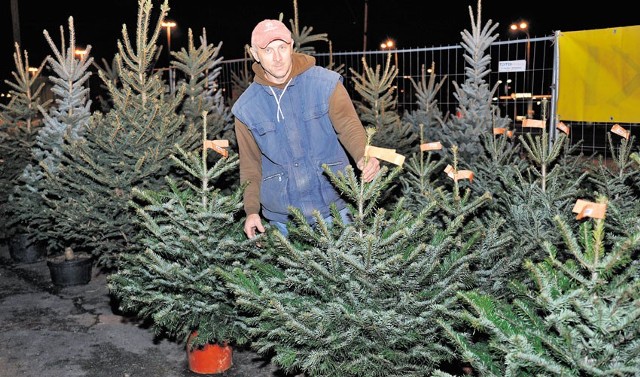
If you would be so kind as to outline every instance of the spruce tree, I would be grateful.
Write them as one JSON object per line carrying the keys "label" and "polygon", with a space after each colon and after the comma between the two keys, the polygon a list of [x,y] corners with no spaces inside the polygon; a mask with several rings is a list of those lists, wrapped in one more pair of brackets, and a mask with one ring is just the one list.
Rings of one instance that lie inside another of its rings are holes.
{"label": "spruce tree", "polygon": [[38,106],[48,107],[51,101],[44,99],[44,92],[45,84],[41,75],[46,59],[34,71],[30,71],[29,55],[27,50],[21,51],[20,46],[16,42],[13,57],[16,70],[12,72],[14,81],[4,80],[10,88],[9,93],[11,99],[8,104],[0,104],[0,157],[0,222],[2,226],[1,232],[5,238],[17,232],[25,232],[29,224],[16,223],[8,227],[8,222],[16,217],[15,209],[9,207],[10,196],[30,158],[31,150],[35,146],[38,133],[42,126],[42,120],[38,111]]}
{"label": "spruce tree", "polygon": [[[405,119],[420,126],[421,147],[424,142],[441,142],[443,148],[417,154],[409,159],[403,181],[403,193],[410,205],[419,207],[426,201],[435,200],[443,210],[431,220],[446,224],[457,216],[465,215],[465,225],[458,236],[459,241],[477,237],[477,243],[472,261],[473,280],[475,285],[492,291],[502,289],[502,279],[520,268],[521,260],[511,261],[509,253],[517,233],[511,232],[504,216],[498,210],[504,203],[501,197],[510,195],[503,180],[513,182],[515,174],[524,170],[527,165],[520,157],[518,147],[514,142],[508,129],[509,119],[501,116],[499,108],[491,103],[497,87],[490,89],[484,78],[489,72],[490,57],[485,53],[496,37],[491,34],[497,27],[490,21],[483,25],[481,21],[481,9],[479,1],[475,20],[470,6],[471,31],[462,32],[466,61],[466,79],[462,85],[455,84],[460,117],[449,118],[433,108],[436,104],[435,95],[440,86],[435,84],[435,76],[432,71],[428,84],[424,72],[420,83],[414,85],[418,94],[418,110],[404,115]],[[467,180],[448,179],[435,169],[441,169],[444,164],[450,164],[449,173],[454,174],[466,170],[473,174],[473,179]]]}
{"label": "spruce tree", "polygon": [[511,195],[504,182],[514,181],[518,175],[523,173],[529,165],[522,155],[522,149],[514,135],[515,131],[505,124],[505,118],[501,117],[499,107],[493,107],[490,121],[493,126],[491,130],[487,130],[480,138],[482,149],[475,157],[471,165],[475,173],[473,189],[479,193],[487,191],[492,192],[497,200],[498,205],[502,203],[501,197]]}
{"label": "spruce tree", "polygon": [[457,116],[449,117],[442,125],[442,134],[440,138],[446,150],[450,150],[452,146],[457,145],[460,160],[464,164],[472,164],[476,155],[482,152],[482,135],[490,132],[496,123],[492,121],[492,100],[498,84],[491,89],[485,79],[490,72],[491,56],[486,52],[499,35],[493,33],[499,25],[489,20],[483,26],[481,16],[481,1],[478,0],[475,19],[471,7],[469,7],[469,14],[471,21],[471,31],[465,30],[461,32],[462,40],[461,44],[465,51],[465,81],[461,84],[453,82],[455,90],[453,94],[458,103]]}
{"label": "spruce tree", "polygon": [[[219,57],[222,41],[216,46],[207,42],[206,30],[203,29],[199,48],[194,42],[193,32],[189,28],[188,33],[188,47],[177,52],[171,51],[174,59],[171,64],[184,74],[185,97],[180,109],[185,118],[185,123],[194,125],[202,130],[202,112],[207,111],[207,128],[210,139],[234,137],[232,130],[233,122],[231,111],[226,105],[217,81],[221,71],[220,63],[223,58]],[[235,146],[235,137],[232,141]]]}
{"label": "spruce tree", "polygon": [[[198,48],[194,42],[193,32],[189,28],[188,33],[188,43],[187,48],[177,52],[171,52],[173,57],[172,66],[183,73],[184,79],[180,80],[179,84],[183,84],[186,89],[184,99],[178,112],[183,115],[185,124],[193,125],[198,128],[202,128],[202,112],[207,111],[207,138],[212,139],[225,139],[231,148],[237,149],[237,144],[233,127],[234,120],[230,108],[225,102],[222,91],[218,83],[218,79],[222,69],[220,63],[223,58],[219,56],[222,42],[215,46],[207,41],[206,29],[203,29]],[[226,180],[225,186],[231,187],[238,182],[239,171],[236,170],[222,178]]]}
{"label": "spruce tree", "polygon": [[397,99],[394,93],[398,87],[394,84],[397,77],[398,68],[390,64],[392,53],[388,53],[384,69],[379,65],[374,69],[368,66],[366,60],[362,58],[364,72],[361,74],[350,68],[353,75],[354,89],[361,96],[361,100],[354,100],[359,117],[366,126],[375,129],[372,145],[396,150],[399,154],[406,155],[412,152],[418,135],[412,131],[412,125],[408,123],[403,123],[397,111]]}
{"label": "spruce tree", "polygon": [[[102,80],[107,80],[114,86],[118,86],[119,80],[118,65],[117,67],[115,55],[109,64],[105,58],[101,58],[102,65],[97,64],[94,60],[91,64],[96,68],[98,72],[102,72],[101,74]],[[109,112],[113,105],[112,101],[109,97],[105,97],[103,93],[108,93],[108,86],[101,82],[100,86],[101,92],[96,97],[99,102],[99,109],[104,113]]]}
{"label": "spruce tree", "polygon": [[434,200],[416,212],[407,211],[401,199],[387,209],[378,205],[385,192],[397,179],[401,171],[400,166],[390,170],[385,166],[371,183],[363,183],[350,166],[338,174],[325,167],[325,171],[350,203],[352,222],[343,223],[336,208],[332,208],[335,220],[327,224],[318,211],[315,225],[309,225],[298,208],[290,208],[293,218],[287,238],[273,228],[257,240],[262,246],[259,257],[254,257],[245,269],[237,268],[226,278],[237,297],[237,304],[250,314],[248,324],[253,338],[252,347],[262,354],[272,356],[272,361],[287,372],[303,372],[308,376],[426,376],[437,366],[449,362],[455,357],[444,343],[436,320],[446,308],[455,307],[455,293],[471,284],[469,266],[479,237],[457,238],[465,222],[462,216],[442,226],[429,220],[439,208]]}
{"label": "spruce tree", "polygon": [[247,243],[238,214],[242,206],[242,192],[244,187],[238,187],[229,196],[223,193],[224,186],[216,185],[223,176],[237,170],[238,155],[230,151],[227,157],[207,153],[206,128],[207,113],[203,112],[203,147],[199,153],[189,153],[177,147],[178,155],[170,156],[176,166],[188,174],[185,178],[177,179],[166,177],[166,188],[157,191],[134,188],[131,204],[137,213],[136,222],[140,229],[144,252],[136,253],[122,253],[117,271],[108,277],[110,292],[120,299],[119,308],[126,312],[132,312],[145,319],[150,319],[156,334],[174,337],[183,342],[192,332],[197,331],[196,346],[208,343],[228,343],[241,344],[248,341],[248,335],[231,293],[220,276],[216,274],[217,269],[229,269],[243,264],[247,253],[242,244]]}
{"label": "spruce tree", "polygon": [[[419,135],[420,139],[420,145],[429,142],[441,142],[441,137],[440,124],[444,121],[445,117],[438,106],[437,95],[448,76],[443,76],[442,81],[436,83],[435,65],[433,62],[428,72],[423,65],[421,72],[420,80],[417,83],[411,76],[409,79],[415,91],[417,109],[408,111],[403,114],[403,121],[411,124],[413,128],[413,134]],[[438,155],[442,155],[442,150],[437,150],[432,153]],[[429,77],[427,82],[427,73],[429,73]]]}
{"label": "spruce tree", "polygon": [[[493,149],[487,148],[475,164],[480,176],[478,184],[471,187],[478,190],[487,189],[492,191],[493,200],[490,206],[480,214],[479,222],[487,223],[502,222],[501,231],[503,246],[481,256],[474,268],[479,284],[485,292],[489,292],[499,297],[511,294],[504,282],[513,279],[528,281],[529,277],[522,267],[526,259],[537,262],[545,258],[540,248],[544,241],[560,242],[559,234],[554,230],[553,217],[569,211],[576,200],[584,191],[581,186],[587,175],[582,169],[571,164],[571,158],[563,156],[564,147],[569,141],[565,138],[559,138],[550,146],[545,132],[540,136],[523,138],[520,145],[528,151],[525,159],[508,153],[503,154],[504,158],[492,159]],[[483,145],[493,145],[508,151],[515,151],[512,142],[503,135],[485,136]]]}
{"label": "spruce tree", "polygon": [[[448,160],[442,158],[439,150],[427,151],[421,149],[405,161],[403,174],[399,178],[402,185],[402,193],[405,205],[409,210],[416,211],[428,204],[435,196],[435,191],[442,183],[443,171]],[[420,147],[427,142],[424,138],[424,126],[420,124],[418,133],[420,136]]]}
{"label": "spruce tree", "polygon": [[50,102],[43,99],[43,91],[45,84],[42,79],[41,75],[46,62],[46,57],[37,68],[30,66],[29,56],[27,50],[21,51],[19,44],[14,43],[15,50],[13,57],[16,70],[12,72],[12,76],[15,81],[5,80],[4,82],[11,87],[9,94],[12,100],[7,104],[0,103],[1,110],[0,115],[3,126],[11,125],[15,126],[19,125],[24,127],[29,133],[33,133],[31,129],[39,123],[39,118],[38,105],[47,106]]}
{"label": "spruce tree", "polygon": [[[464,359],[482,376],[517,376],[637,376],[640,369],[640,358],[638,354],[638,338],[640,334],[640,288],[639,284],[640,266],[637,261],[640,244],[640,229],[637,225],[629,230],[629,236],[612,243],[608,242],[604,218],[586,218],[580,225],[577,234],[562,216],[555,216],[554,221],[564,240],[562,244],[544,243],[543,248],[547,255],[545,260],[535,263],[529,260],[525,266],[536,286],[527,286],[514,279],[509,287],[514,289],[516,299],[511,302],[497,299],[480,291],[472,291],[459,294],[466,304],[467,312],[458,316],[467,320],[468,325],[489,337],[486,341],[479,336],[473,339],[457,335],[455,329],[443,322]],[[599,197],[596,202],[606,205],[606,197]]]}
{"label": "spruce tree", "polygon": [[546,128],[541,135],[533,136],[529,134],[520,137],[522,147],[526,152],[527,169],[521,173],[517,170],[509,170],[513,175],[502,174],[497,176],[504,188],[501,192],[496,209],[506,221],[504,229],[505,233],[513,236],[514,244],[507,250],[503,251],[502,269],[500,273],[494,269],[499,266],[490,260],[486,265],[491,273],[487,278],[494,279],[498,276],[505,278],[514,278],[518,274],[523,282],[528,280],[528,274],[521,268],[525,260],[540,261],[546,256],[538,246],[544,241],[561,243],[560,234],[555,230],[553,217],[567,215],[577,199],[586,194],[584,185],[587,175],[578,160],[571,155],[572,149],[567,147],[569,142],[564,133],[550,144]]}
{"label": "spruce tree", "polygon": [[[470,271],[466,288],[477,287],[488,290],[499,289],[502,285],[502,279],[509,277],[497,274],[497,272],[506,273],[510,269],[504,270],[504,264],[509,261],[508,257],[513,241],[513,235],[505,231],[506,219],[500,215],[496,215],[492,209],[495,204],[494,196],[489,190],[479,194],[475,186],[474,172],[466,169],[461,169],[456,146],[447,154],[454,160],[444,159],[437,163],[427,164],[433,153],[428,154],[427,161],[420,163],[417,156],[409,163],[420,166],[427,172],[427,176],[420,175],[421,170],[413,169],[416,173],[412,172],[405,177],[403,192],[408,200],[412,200],[419,206],[429,202],[436,202],[439,209],[429,218],[429,222],[440,228],[449,227],[456,222],[458,231],[453,237],[455,245],[460,245],[461,251],[451,253],[448,258],[464,260],[469,266]],[[448,164],[445,169],[434,172],[428,169],[441,166],[444,161]],[[425,183],[426,189],[418,196],[416,188]],[[468,179],[463,177],[470,175]]]}
{"label": "spruce tree", "polygon": [[[483,214],[483,221],[492,221],[502,219],[501,233],[507,245],[496,254],[485,256],[476,267],[479,282],[485,291],[500,297],[511,294],[506,288],[505,281],[516,278],[526,282],[530,277],[522,267],[525,260],[540,261],[545,257],[538,246],[544,240],[560,243],[560,235],[554,230],[553,217],[567,212],[579,196],[587,192],[583,186],[587,176],[581,159],[575,156],[576,145],[570,147],[568,138],[563,133],[551,142],[546,128],[538,135],[527,133],[518,137],[519,144],[514,144],[507,128],[501,127],[502,133],[482,135],[483,150],[472,165],[478,173],[477,185],[472,186],[479,193],[489,189],[493,194],[494,200],[489,210]],[[543,111],[543,123],[546,123],[546,111]],[[496,114],[492,119],[502,119]]]}
{"label": "spruce tree", "polygon": [[607,217],[607,223],[609,227],[609,232],[628,236],[628,230],[633,228],[633,224],[637,223],[640,219],[640,206],[637,199],[640,195],[640,164],[633,159],[635,136],[630,136],[629,139],[621,138],[619,145],[615,143],[612,135],[608,132],[607,137],[611,157],[606,161],[600,156],[589,171],[590,172],[588,180],[595,192],[608,198]]}
{"label": "spruce tree", "polygon": [[192,125],[184,124],[184,118],[176,113],[184,97],[184,87],[174,95],[165,93],[165,85],[159,73],[152,72],[157,49],[156,43],[169,8],[166,0],[162,5],[155,26],[150,29],[152,5],[151,0],[140,0],[134,44],[130,40],[126,24],[122,30],[122,40],[118,41],[118,53],[115,58],[120,81],[118,86],[100,70],[99,75],[108,89],[114,106],[107,114],[96,113],[91,117],[82,140],[65,140],[60,166],[55,172],[45,167],[48,190],[45,200],[48,208],[48,220],[37,228],[59,251],[68,246],[92,253],[100,266],[109,268],[114,266],[119,253],[140,249],[128,202],[131,198],[133,188],[148,189],[157,188],[172,171],[169,157],[177,145],[187,151],[195,149],[198,135]]}
{"label": "spruce tree", "polygon": [[52,174],[56,174],[65,138],[76,140],[81,138],[91,113],[90,108],[92,103],[89,98],[88,80],[91,74],[88,70],[93,60],[90,56],[91,45],[87,46],[86,53],[79,58],[76,58],[75,30],[72,16],[68,22],[69,37],[67,46],[64,29],[60,26],[61,43],[59,49],[45,29],[44,34],[46,40],[53,51],[46,59],[47,64],[53,73],[48,78],[53,83],[51,90],[55,97],[55,102],[47,109],[39,105],[39,109],[43,118],[43,126],[38,132],[29,161],[13,189],[12,199],[9,204],[13,215],[10,224],[26,224],[37,228],[39,222],[47,220],[46,207],[41,196],[49,190],[43,172],[45,168]]}

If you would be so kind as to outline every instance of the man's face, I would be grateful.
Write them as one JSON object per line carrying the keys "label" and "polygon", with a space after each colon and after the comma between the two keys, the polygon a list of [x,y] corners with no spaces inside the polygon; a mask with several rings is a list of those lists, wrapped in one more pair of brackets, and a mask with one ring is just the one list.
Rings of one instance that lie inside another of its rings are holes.
{"label": "man's face", "polygon": [[292,63],[292,54],[293,50],[292,45],[281,40],[274,40],[264,48],[252,48],[252,50],[254,57],[262,66],[266,73],[267,78],[271,81],[277,84],[281,84],[285,82],[291,71]]}

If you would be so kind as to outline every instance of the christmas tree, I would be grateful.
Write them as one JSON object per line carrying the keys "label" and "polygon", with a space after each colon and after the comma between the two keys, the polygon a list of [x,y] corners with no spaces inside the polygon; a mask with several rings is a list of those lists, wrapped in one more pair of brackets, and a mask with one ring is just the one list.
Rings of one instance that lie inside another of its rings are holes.
{"label": "christmas tree", "polygon": [[[93,61],[92,64],[100,73],[101,70],[101,76],[104,80],[108,80],[113,86],[117,86],[120,81],[118,71],[118,67],[114,56],[110,64],[106,59],[102,57],[102,66]],[[103,113],[109,112],[113,105],[113,101],[107,96],[106,98],[102,93],[95,98],[99,101],[100,109]],[[103,93],[108,93],[108,86],[101,82],[100,87]]]}
{"label": "christmas tree", "polygon": [[308,376],[425,376],[437,366],[452,360],[456,357],[444,343],[437,320],[446,308],[454,308],[456,292],[471,284],[469,266],[478,236],[464,240],[457,237],[465,223],[462,216],[442,226],[429,220],[439,208],[434,200],[417,212],[406,211],[401,199],[388,209],[378,206],[388,187],[394,184],[401,171],[400,166],[390,170],[385,166],[371,183],[363,183],[350,167],[336,174],[325,166],[325,171],[337,187],[350,202],[352,222],[343,223],[334,207],[334,220],[329,224],[316,212],[316,225],[309,225],[299,209],[291,208],[294,219],[290,225],[287,238],[277,231],[270,231],[259,240],[263,247],[260,258],[253,258],[246,268],[237,268],[226,278],[238,298],[237,304],[251,314],[247,324],[254,340],[251,345],[260,353],[273,356],[272,361],[288,372],[303,372]]}
{"label": "christmas tree", "polygon": [[[481,376],[601,376],[605,375],[636,376],[640,370],[640,358],[638,352],[640,290],[639,286],[640,266],[637,262],[640,238],[640,229],[637,225],[628,231],[630,236],[612,243],[607,241],[604,216],[584,217],[577,236],[563,218],[557,215],[554,219],[564,241],[562,245],[544,241],[543,248],[547,255],[546,260],[536,263],[528,261],[525,266],[536,286],[529,287],[514,279],[511,284],[517,298],[512,301],[500,300],[477,291],[461,293],[460,297],[466,302],[468,311],[461,316],[472,327],[489,336],[488,340],[480,341],[457,335],[451,337],[463,356]],[[600,196],[594,205],[606,206],[606,198]],[[455,330],[449,326],[450,334],[456,334]]]}
{"label": "christmas tree", "polygon": [[[461,221],[462,225],[456,239],[460,243],[476,239],[475,250],[469,261],[473,275],[473,284],[494,290],[502,287],[501,278],[519,269],[521,260],[512,262],[510,253],[513,234],[501,210],[504,203],[503,195],[509,199],[510,192],[504,190],[505,184],[498,179],[505,176],[507,180],[512,180],[515,172],[525,170],[526,164],[520,157],[506,126],[509,120],[500,116],[498,107],[491,105],[492,94],[484,80],[488,64],[487,57],[484,53],[494,38],[490,34],[495,27],[490,22],[483,26],[480,20],[480,6],[478,6],[477,24],[470,9],[472,32],[463,33],[467,55],[466,80],[459,95],[460,107],[467,115],[465,120],[455,119],[450,121],[452,128],[437,126],[444,118],[435,108],[435,98],[438,88],[432,71],[428,84],[424,72],[419,85],[413,84],[417,88],[419,109],[404,116],[412,123],[418,122],[419,131],[420,145],[407,162],[405,171],[402,177],[402,194],[408,209],[416,210],[434,201],[440,209],[429,220],[442,228],[454,221]],[[477,138],[477,142],[464,137],[467,132]],[[468,159],[470,147],[474,152],[473,159]],[[458,126],[461,132],[450,133]],[[502,133],[495,133],[491,130],[502,130]]]}
{"label": "christmas tree", "polygon": [[9,94],[11,98],[8,104],[0,104],[0,167],[0,218],[3,229],[0,230],[5,238],[17,232],[25,232],[28,224],[14,224],[10,227],[5,228],[10,220],[14,219],[16,215],[15,211],[9,207],[9,196],[13,192],[13,188],[28,163],[32,148],[36,143],[36,137],[42,125],[38,107],[46,108],[52,101],[43,99],[43,92],[45,85],[41,75],[46,59],[32,72],[30,65],[28,51],[21,52],[20,47],[16,42],[13,56],[16,69],[12,74],[14,81],[5,80],[6,84],[10,86]]}
{"label": "christmas tree", "polygon": [[[416,211],[425,206],[435,197],[435,191],[442,183],[441,179],[447,160],[442,158],[440,151],[442,147],[440,143],[434,141],[427,143],[424,138],[424,126],[420,125],[418,133],[420,136],[420,144],[419,151],[414,153],[405,163],[405,169],[400,178],[405,205],[409,210]],[[433,150],[428,150],[430,143]]]}
{"label": "christmas tree", "polygon": [[[595,192],[608,198],[607,215],[607,222],[610,233],[629,237],[629,232],[640,219],[640,206],[637,199],[640,195],[640,162],[634,159],[634,152],[635,136],[630,136],[626,138],[612,135],[608,132],[607,136],[611,157],[607,163],[601,156],[590,170],[588,180],[591,184]],[[619,143],[614,143],[614,138],[620,139]]]}
{"label": "christmas tree", "polygon": [[491,56],[486,53],[491,44],[497,39],[497,34],[491,35],[499,25],[492,23],[491,19],[483,26],[481,16],[481,1],[478,0],[476,17],[474,17],[471,6],[469,9],[469,14],[471,21],[471,31],[465,30],[461,33],[463,41],[461,44],[465,51],[464,57],[467,64],[465,68],[465,81],[461,84],[453,82],[455,89],[454,96],[458,102],[457,114],[453,117],[449,117],[442,126],[442,133],[440,139],[446,151],[454,145],[458,146],[459,157],[462,163],[471,164],[476,155],[482,152],[481,137],[496,126],[493,116],[491,100],[498,84],[491,88],[484,78],[490,73]]}
{"label": "christmas tree", "polygon": [[[133,312],[142,318],[151,318],[153,327],[157,335],[169,335],[183,341],[196,330],[195,345],[207,343],[244,343],[248,341],[248,335],[231,293],[216,271],[240,266],[247,257],[246,248],[242,246],[246,241],[238,214],[242,206],[242,192],[244,187],[239,187],[230,195],[224,195],[223,187],[214,185],[222,177],[237,170],[238,156],[219,147],[215,148],[228,155],[215,157],[207,154],[207,145],[213,141],[206,140],[206,123],[207,115],[205,111],[202,117],[204,130],[203,135],[203,147],[199,154],[187,152],[178,147],[179,156],[171,156],[177,167],[190,175],[182,181],[167,177],[167,188],[159,191],[134,189],[132,205],[138,214],[137,221],[142,233],[141,239],[146,251],[138,253],[122,253],[117,271],[108,277],[110,291],[120,300],[120,309],[126,312]],[[208,161],[216,160],[212,167],[208,167]]]}
{"label": "christmas tree", "polygon": [[166,0],[161,6],[156,26],[150,29],[152,1],[141,1],[139,5],[135,45],[131,43],[126,25],[122,28],[122,40],[118,41],[118,53],[115,58],[121,85],[116,87],[111,79],[99,70],[100,76],[107,87],[114,106],[107,114],[96,113],[91,117],[81,140],[65,140],[60,166],[54,171],[45,167],[48,191],[45,200],[48,207],[48,218],[37,229],[55,250],[62,250],[67,246],[92,253],[100,266],[109,268],[114,266],[118,253],[140,249],[129,205],[133,188],[150,189],[159,187],[172,169],[169,157],[178,145],[186,151],[194,149],[198,138],[193,125],[186,124],[177,111],[184,97],[184,87],[174,95],[165,94],[165,84],[159,74],[151,71],[157,48],[156,42],[169,8]]}
{"label": "christmas tree", "polygon": [[220,62],[223,58],[219,57],[222,41],[216,46],[207,42],[206,29],[200,38],[200,46],[195,46],[193,32],[189,28],[188,33],[188,48],[178,52],[171,52],[174,58],[171,64],[184,74],[185,97],[180,109],[185,118],[185,123],[192,124],[201,129],[203,120],[202,113],[207,111],[207,133],[212,136],[220,136],[230,141],[231,145],[235,145],[235,136],[232,131],[233,127],[232,114],[229,107],[225,105],[223,96],[218,84],[218,80],[221,70]]}
{"label": "christmas tree", "polygon": [[391,65],[391,56],[389,52],[384,68],[378,65],[374,69],[368,66],[366,59],[362,59],[364,73],[360,74],[352,69],[354,88],[361,97],[361,101],[354,101],[359,116],[365,126],[374,128],[376,132],[371,144],[385,148],[394,149],[400,154],[405,155],[410,153],[418,135],[413,133],[411,124],[404,124],[397,112],[397,99],[394,93],[398,87],[394,83],[397,77],[398,70],[396,66]]}
{"label": "christmas tree", "polygon": [[[433,62],[428,72],[423,65],[422,69],[420,79],[417,83],[411,76],[409,79],[415,91],[417,109],[408,111],[403,115],[403,121],[412,124],[412,134],[419,135],[420,141],[420,145],[431,142],[441,142],[441,131],[439,127],[445,118],[438,106],[437,95],[448,76],[443,76],[442,81],[436,83],[435,65]],[[438,154],[442,154],[442,150],[435,149],[433,153]],[[429,78],[427,82],[427,73],[429,73]]]}
{"label": "christmas tree", "polygon": [[[173,57],[172,66],[182,73],[184,78],[178,82],[185,88],[185,96],[182,104],[179,109],[179,113],[183,115],[185,124],[192,125],[198,128],[202,128],[203,119],[201,114],[206,111],[207,115],[207,138],[212,139],[225,139],[230,147],[238,149],[233,128],[233,117],[229,106],[225,104],[223,93],[218,83],[218,79],[222,69],[220,63],[223,58],[219,56],[222,42],[215,46],[207,41],[206,30],[203,29],[199,47],[194,42],[193,32],[189,28],[188,33],[188,47],[178,52],[171,52]],[[239,181],[239,171],[235,170],[222,177],[226,182],[220,186],[234,187]]]}
{"label": "christmas tree", "polygon": [[[579,160],[572,155],[573,149],[568,147],[568,139],[562,134],[551,143],[547,132],[544,128],[541,134],[534,136],[530,133],[520,136],[520,146],[525,152],[524,159],[509,153],[500,154],[506,159],[482,158],[475,163],[483,173],[480,185],[491,188],[495,192],[494,201],[486,217],[491,219],[500,218],[504,221],[501,231],[503,237],[508,243],[498,254],[482,260],[477,268],[478,272],[482,271],[480,282],[484,286],[484,290],[498,296],[510,295],[504,282],[513,279],[528,281],[530,275],[522,267],[526,259],[537,263],[546,257],[539,247],[542,241],[561,243],[561,235],[555,230],[553,218],[557,215],[566,217],[577,198],[587,192],[583,186],[587,175]],[[515,150],[504,136],[500,135],[493,144],[485,142],[484,146],[502,143],[501,149],[507,152]],[[485,156],[491,156],[493,149],[487,149]]]}
{"label": "christmas tree", "polygon": [[69,43],[67,47],[64,29],[60,27],[61,39],[60,50],[55,44],[47,31],[43,33],[53,52],[53,56],[48,56],[46,60],[53,73],[48,78],[53,84],[51,91],[55,97],[55,103],[48,110],[40,105],[38,106],[43,118],[43,125],[38,133],[27,165],[13,189],[12,198],[9,205],[13,214],[10,224],[26,224],[37,229],[39,221],[47,222],[47,208],[42,199],[48,189],[43,169],[47,169],[52,174],[56,174],[65,138],[69,140],[80,140],[91,113],[90,109],[89,90],[86,86],[91,73],[87,71],[93,60],[89,54],[92,46],[87,46],[85,54],[76,59],[75,29],[72,16],[68,21]]}

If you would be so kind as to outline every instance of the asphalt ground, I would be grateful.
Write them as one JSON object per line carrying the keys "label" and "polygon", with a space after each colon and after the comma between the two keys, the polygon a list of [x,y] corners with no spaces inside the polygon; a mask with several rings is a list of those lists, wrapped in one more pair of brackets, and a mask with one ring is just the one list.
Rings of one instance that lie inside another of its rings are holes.
{"label": "asphalt ground", "polygon": [[[89,284],[59,288],[51,282],[50,273],[45,260],[29,263],[16,263],[12,258],[5,243],[0,241],[0,377],[192,377],[205,375],[190,371],[184,344],[169,340],[156,338],[148,325],[136,318],[121,314],[107,288],[106,275],[94,267]],[[208,375],[224,377],[294,377],[284,373],[266,359],[249,349],[233,349],[233,365],[225,372]]]}

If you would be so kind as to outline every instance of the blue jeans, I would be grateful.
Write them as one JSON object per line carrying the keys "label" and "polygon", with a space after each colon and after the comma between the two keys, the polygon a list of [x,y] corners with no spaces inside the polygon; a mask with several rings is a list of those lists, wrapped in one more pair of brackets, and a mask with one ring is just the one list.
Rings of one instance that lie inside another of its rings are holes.
{"label": "blue jeans", "polygon": [[[288,231],[285,223],[274,221],[270,221],[270,224],[280,231],[285,237],[288,236]],[[347,224],[352,222],[351,216],[348,208],[346,207],[339,211],[342,221]],[[324,218],[325,223],[330,226],[333,221],[333,216],[328,216]]]}

